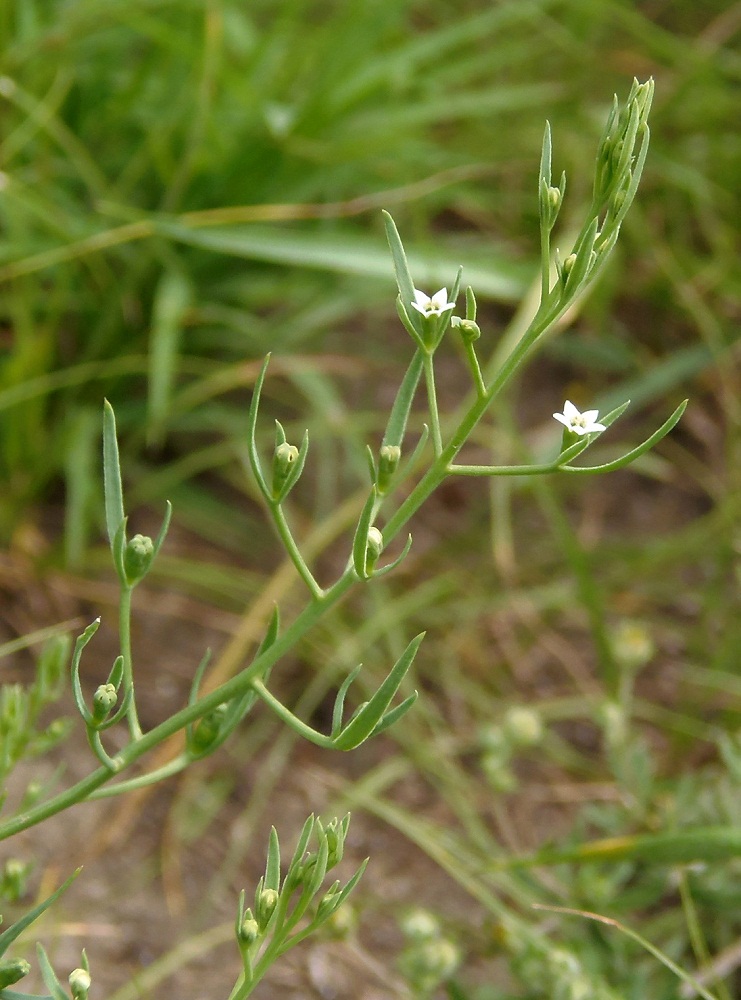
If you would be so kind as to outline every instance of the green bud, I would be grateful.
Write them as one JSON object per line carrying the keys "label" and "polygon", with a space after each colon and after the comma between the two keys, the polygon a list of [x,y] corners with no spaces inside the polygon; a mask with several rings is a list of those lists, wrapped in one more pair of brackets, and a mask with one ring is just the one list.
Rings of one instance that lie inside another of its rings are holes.
{"label": "green bud", "polygon": [[255,905],[257,922],[261,931],[264,931],[268,925],[278,904],[279,898],[279,893],[275,889],[263,888],[256,895]]}
{"label": "green bud", "polygon": [[30,972],[31,966],[25,959],[4,959],[0,960],[0,988],[10,986],[16,983],[26,976]]}
{"label": "green bud", "polygon": [[245,912],[244,916],[240,925],[238,935],[240,944],[248,948],[252,944],[260,937],[260,928],[252,913],[251,909],[248,908]]}
{"label": "green bud", "polygon": [[440,924],[436,917],[426,909],[416,908],[409,912],[400,923],[403,934],[412,941],[419,942],[438,938],[440,934]]}
{"label": "green bud", "polygon": [[530,708],[517,706],[511,708],[506,712],[503,722],[503,728],[513,745],[520,747],[527,747],[536,745],[541,741],[543,734],[542,720],[538,712]]}
{"label": "green bud", "polygon": [[398,466],[401,455],[401,448],[396,445],[383,445],[379,452],[377,486],[379,493],[385,493]]}
{"label": "green bud", "polygon": [[319,923],[328,919],[337,907],[338,903],[338,898],[341,891],[339,879],[326,891],[317,908],[316,919]]}
{"label": "green bud", "polygon": [[206,753],[211,747],[220,735],[222,722],[227,710],[227,704],[221,704],[200,719],[195,728],[190,744],[191,751],[200,754]]}
{"label": "green bud", "polygon": [[91,984],[91,978],[89,972],[82,968],[76,968],[70,974],[68,980],[71,990],[73,1000],[87,1000],[88,994]]}
{"label": "green bud", "polygon": [[567,256],[562,265],[562,276],[564,283],[568,277],[577,259],[576,253],[572,253]]}
{"label": "green bud", "polygon": [[614,656],[624,668],[634,671],[644,667],[652,658],[655,652],[655,647],[650,632],[644,624],[636,621],[623,621],[615,629],[611,637],[611,643]]}
{"label": "green bud", "polygon": [[290,472],[292,467],[299,457],[299,448],[284,441],[275,448],[273,460],[273,473],[272,488],[274,497],[278,497],[287,478]]}
{"label": "green bud", "polygon": [[338,822],[335,818],[325,829],[328,851],[328,858],[327,867],[331,868],[337,865],[341,861],[344,850],[344,837]]}
{"label": "green bud", "polygon": [[480,329],[477,323],[470,319],[460,319],[455,325],[462,338],[465,342],[472,343],[479,339],[481,335]]}
{"label": "green bud", "polygon": [[369,572],[372,570],[380,555],[383,550],[383,537],[381,532],[376,526],[371,526],[368,531],[367,539],[366,558],[366,564]]}
{"label": "green bud", "polygon": [[154,543],[149,536],[137,534],[128,541],[124,553],[124,569],[127,581],[131,586],[140,581],[147,573],[151,565],[154,555]]}
{"label": "green bud", "polygon": [[102,723],[109,714],[115,705],[117,700],[117,694],[115,686],[111,683],[107,683],[99,686],[96,690],[93,697],[93,720],[97,723]]}
{"label": "green bud", "polygon": [[10,902],[16,902],[25,894],[28,875],[31,869],[31,865],[16,858],[10,858],[5,863],[0,880],[0,894]]}

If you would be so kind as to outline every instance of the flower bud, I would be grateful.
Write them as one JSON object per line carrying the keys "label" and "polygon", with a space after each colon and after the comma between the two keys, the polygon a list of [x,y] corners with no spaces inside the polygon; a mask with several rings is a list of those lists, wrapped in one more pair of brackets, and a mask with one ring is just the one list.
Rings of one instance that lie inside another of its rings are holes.
{"label": "flower bud", "polygon": [[124,553],[124,569],[127,581],[131,586],[140,581],[147,573],[154,557],[154,543],[149,536],[137,534],[128,541]]}
{"label": "flower bud", "polygon": [[506,712],[503,722],[504,730],[514,746],[521,747],[527,747],[536,745],[541,741],[543,734],[542,722],[539,713],[528,707],[516,706],[511,708]]}
{"label": "flower bud", "polygon": [[238,936],[240,945],[248,947],[254,943],[260,937],[260,928],[252,913],[251,909],[247,908],[239,928]]}
{"label": "flower bud", "polygon": [[90,974],[84,968],[76,968],[70,974],[68,980],[71,990],[73,1000],[87,1000],[91,982]]}
{"label": "flower bud", "polygon": [[273,477],[272,484],[273,496],[277,498],[280,494],[283,486],[290,472],[291,468],[297,460],[299,456],[299,448],[284,441],[275,448],[273,460]]}
{"label": "flower bud", "polygon": [[437,938],[440,933],[440,926],[436,917],[426,909],[416,908],[405,916],[401,924],[401,929],[407,938],[419,942]]}
{"label": "flower bud", "polygon": [[385,493],[398,466],[401,455],[401,450],[399,446],[395,445],[383,445],[379,452],[377,486],[379,493]]}
{"label": "flower bud", "polygon": [[260,930],[264,931],[268,925],[278,904],[279,898],[279,894],[277,890],[269,888],[263,888],[257,892],[255,903],[257,922]]}
{"label": "flower bud", "polygon": [[227,710],[227,704],[221,704],[200,719],[195,728],[190,744],[191,751],[200,754],[207,753],[220,734],[222,722]]}
{"label": "flower bud", "polygon": [[371,572],[380,555],[383,550],[383,537],[381,532],[376,526],[372,526],[368,529],[366,552],[366,564],[368,572]]}
{"label": "flower bud", "polygon": [[16,858],[11,858],[5,862],[0,879],[0,895],[11,902],[16,902],[25,894],[27,878],[30,871],[31,865]]}
{"label": "flower bud", "polygon": [[570,253],[563,262],[562,269],[562,276],[565,283],[577,259],[577,255],[574,253]]}
{"label": "flower bud", "polygon": [[93,697],[93,719],[95,723],[102,723],[109,714],[115,705],[117,700],[117,692],[115,686],[111,683],[107,683],[99,686],[96,690]]}
{"label": "flower bud", "polygon": [[456,326],[461,336],[465,342],[472,343],[479,339],[482,334],[478,325],[475,321],[468,319],[460,319]]}
{"label": "flower bud", "polygon": [[339,879],[326,891],[317,908],[316,917],[317,922],[322,922],[330,917],[338,905],[338,898],[341,892]]}
{"label": "flower bud", "polygon": [[338,821],[335,819],[326,827],[325,832],[328,850],[328,856],[327,867],[331,868],[337,865],[342,859],[344,848],[344,838],[339,828]]}
{"label": "flower bud", "polygon": [[17,958],[19,959],[4,959],[0,960],[0,988],[10,986],[16,983],[26,976],[30,972],[31,966],[25,959]]}

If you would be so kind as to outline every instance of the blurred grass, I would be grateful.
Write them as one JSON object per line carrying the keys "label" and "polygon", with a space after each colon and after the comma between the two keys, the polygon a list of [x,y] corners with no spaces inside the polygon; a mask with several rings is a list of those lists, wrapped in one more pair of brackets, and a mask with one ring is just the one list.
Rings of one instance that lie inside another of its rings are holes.
{"label": "blurred grass", "polygon": [[[425,694],[398,733],[394,760],[370,760],[364,781],[332,779],[343,802],[373,811],[424,850],[474,901],[491,926],[470,944],[471,977],[491,952],[508,954],[521,987],[539,998],[555,979],[547,956],[513,942],[506,909],[587,968],[595,996],[676,997],[676,980],[630,944],[574,922],[532,917],[529,900],[615,912],[689,968],[730,947],[737,933],[738,859],[700,869],[643,865],[640,860],[504,874],[491,861],[535,849],[549,833],[562,845],[605,836],[738,823],[739,475],[739,167],[738,113],[740,4],[540,0],[446,3],[429,0],[355,3],[126,0],[17,0],[0,8],[0,348],[1,533],[8,540],[64,496],[68,566],[99,565],[87,550],[97,527],[100,400],[106,394],[116,405],[133,509],[174,500],[177,523],[223,550],[246,553],[250,574],[169,552],[159,572],[199,598],[234,611],[279,580],[281,601],[295,601],[267,535],[241,464],[247,397],[265,350],[276,354],[265,405],[279,412],[292,440],[311,427],[313,490],[297,491],[293,516],[305,536],[363,480],[362,447],[382,430],[385,383],[397,374],[408,349],[393,312],[393,281],[377,210],[391,207],[410,247],[414,275],[428,291],[450,281],[460,262],[481,303],[483,342],[494,362],[520,327],[516,307],[537,272],[537,163],[544,118],[553,123],[556,170],[568,173],[565,231],[586,199],[595,143],[613,90],[625,94],[632,76],[657,78],[651,149],[641,189],[608,273],[473,442],[507,461],[551,446],[550,414],[566,396],[605,408],[633,399],[619,432],[628,441],[690,393],[693,401],[679,429],[635,472],[593,481],[451,485],[415,525],[415,548],[397,579],[345,606],[300,652],[303,707],[320,712],[324,692],[362,655],[370,678],[398,656],[413,630],[429,628],[418,681]],[[543,743],[492,769],[481,734],[522,705],[537,710],[546,731]],[[291,738],[282,738],[214,883],[237,883],[258,815],[290,756]],[[648,641],[649,659],[633,672],[615,654],[615,641],[627,628]],[[435,816],[421,818],[404,796],[409,775],[428,788]],[[441,393],[452,408],[467,389],[451,361]],[[174,811],[199,796],[192,783],[176,795]],[[240,655],[240,633],[223,658],[227,670]],[[254,641],[255,622],[244,616],[241,642]],[[477,1000],[494,995],[459,985],[458,995]]]}

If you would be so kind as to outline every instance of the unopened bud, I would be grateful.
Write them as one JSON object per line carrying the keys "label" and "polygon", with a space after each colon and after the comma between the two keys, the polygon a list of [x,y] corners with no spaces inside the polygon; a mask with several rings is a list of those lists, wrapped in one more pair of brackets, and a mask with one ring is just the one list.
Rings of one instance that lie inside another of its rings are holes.
{"label": "unopened bud", "polygon": [[341,861],[344,848],[343,837],[340,831],[337,820],[333,820],[326,828],[325,833],[328,850],[328,868],[334,867]]}
{"label": "unopened bud", "polygon": [[299,449],[285,441],[275,447],[273,462],[273,496],[278,497],[292,467],[299,457]]}
{"label": "unopened bud", "polygon": [[127,581],[131,585],[135,584],[145,576],[151,565],[154,555],[154,543],[149,536],[138,534],[132,537],[127,544],[124,553],[124,568]]}
{"label": "unopened bud", "polygon": [[562,274],[564,281],[567,279],[577,259],[577,255],[575,253],[571,253],[565,259],[562,266]]}
{"label": "unopened bud", "polygon": [[221,726],[227,710],[227,704],[221,704],[200,719],[194,730],[190,746],[191,751],[201,754],[207,752],[221,733]]}
{"label": "unopened bud", "polygon": [[457,325],[457,329],[464,341],[472,343],[479,339],[482,334],[478,325],[475,321],[468,319],[460,319]]}
{"label": "unopened bud", "polygon": [[379,452],[377,486],[379,492],[384,493],[387,489],[390,483],[391,479],[397,468],[401,457],[401,448],[396,445],[383,445]]}
{"label": "unopened bud", "polygon": [[373,526],[368,529],[366,553],[367,555],[366,561],[368,570],[371,571],[383,550],[383,537],[381,532],[377,527]]}
{"label": "unopened bud", "polygon": [[93,697],[93,718],[94,722],[99,723],[103,722],[115,705],[117,700],[117,692],[115,686],[111,683],[107,683],[99,686],[96,690]]}
{"label": "unopened bud", "polygon": [[0,879],[0,894],[11,902],[16,902],[23,896],[26,890],[26,882],[31,866],[17,858],[11,858],[5,862]]}
{"label": "unopened bud", "polygon": [[247,909],[240,925],[238,935],[240,944],[248,947],[254,943],[260,936],[260,928],[250,909]]}
{"label": "unopened bud", "polygon": [[506,712],[503,722],[504,730],[514,745],[520,747],[534,746],[541,741],[543,734],[542,720],[538,712],[526,707],[515,706],[511,708]]}
{"label": "unopened bud", "polygon": [[319,923],[329,918],[337,907],[340,893],[340,882],[336,881],[327,891],[321,900],[317,908],[316,919]]}
{"label": "unopened bud", "polygon": [[265,888],[258,892],[255,902],[257,920],[260,930],[264,931],[273,915],[277,906],[279,898],[279,894],[275,889]]}
{"label": "unopened bud", "polygon": [[401,928],[406,937],[413,941],[419,942],[437,938],[440,933],[440,926],[436,917],[426,909],[418,908],[408,913],[404,918],[401,924]]}
{"label": "unopened bud", "polygon": [[70,986],[73,1000],[87,1000],[88,994],[91,984],[91,978],[89,973],[84,968],[76,968],[70,973],[68,981]]}
{"label": "unopened bud", "polygon": [[6,959],[0,960],[0,988],[10,986],[16,983],[26,976],[30,972],[31,966],[25,959]]}

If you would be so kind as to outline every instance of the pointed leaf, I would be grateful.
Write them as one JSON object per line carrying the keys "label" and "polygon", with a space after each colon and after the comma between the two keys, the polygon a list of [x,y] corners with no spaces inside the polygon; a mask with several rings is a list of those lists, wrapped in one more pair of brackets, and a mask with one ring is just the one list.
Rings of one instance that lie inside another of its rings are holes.
{"label": "pointed leaf", "polygon": [[82,868],[77,868],[57,890],[0,934],[0,956],[4,955],[8,948],[30,924],[31,924],[50,906],[61,896],[81,872]]}
{"label": "pointed leaf", "polygon": [[49,989],[54,1000],[69,1000],[69,997],[62,987],[53,969],[46,953],[42,945],[37,943],[37,954],[40,967],[45,986]]}
{"label": "pointed leaf", "polygon": [[256,430],[260,399],[263,385],[270,359],[270,353],[266,356],[254,387],[248,418],[248,455],[252,471],[259,488],[268,503],[272,501],[272,493],[268,486],[262,471],[256,440]]}
{"label": "pointed leaf", "polygon": [[413,662],[416,653],[424,637],[424,633],[420,633],[409,644],[382,684],[362,710],[348,724],[345,728],[333,741],[334,747],[341,750],[352,750],[369,737],[381,720]]}
{"label": "pointed leaf", "polygon": [[387,238],[391,252],[397,285],[402,302],[407,310],[414,299],[414,283],[409,270],[407,259],[395,222],[388,212],[382,211]]}
{"label": "pointed leaf", "polygon": [[407,425],[413,402],[423,369],[423,354],[418,349],[413,356],[398,390],[385,431],[382,444],[392,446],[402,446]]}
{"label": "pointed leaf", "polygon": [[275,827],[271,827],[264,882],[265,888],[271,889],[277,892],[280,888],[280,848],[278,836]]}
{"label": "pointed leaf", "polygon": [[115,540],[125,518],[119,453],[116,432],[115,414],[110,403],[105,399],[104,404],[103,429],[103,452],[105,508],[107,532],[111,547],[115,554]]}
{"label": "pointed leaf", "polygon": [[370,579],[367,570],[367,559],[368,533],[371,526],[378,497],[377,488],[373,486],[361,512],[353,540],[352,559],[355,571],[359,578],[365,580]]}
{"label": "pointed leaf", "polygon": [[332,737],[335,737],[340,731],[342,727],[342,718],[345,698],[349,688],[360,672],[362,665],[359,665],[346,677],[338,691],[333,711],[332,728]]}

